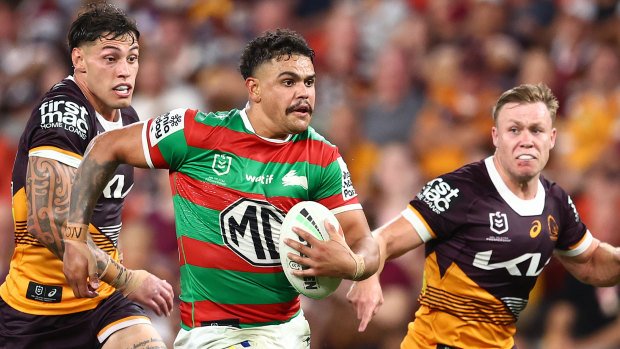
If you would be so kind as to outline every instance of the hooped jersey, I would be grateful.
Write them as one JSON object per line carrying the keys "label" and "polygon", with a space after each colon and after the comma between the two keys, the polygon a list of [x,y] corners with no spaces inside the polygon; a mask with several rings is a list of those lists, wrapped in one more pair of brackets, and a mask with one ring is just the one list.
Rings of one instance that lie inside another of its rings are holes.
{"label": "hooped jersey", "polygon": [[575,207],[566,192],[557,185],[541,176],[536,197],[531,200],[522,200],[511,192],[501,178],[493,162],[493,156],[432,180],[425,185],[402,214],[414,227],[424,242],[426,256],[423,287],[419,299],[421,307],[416,314],[412,334],[405,339],[404,348],[435,348],[437,343],[460,348],[512,348],[514,344],[515,322],[526,305],[537,278],[554,253],[571,256],[579,255],[589,247],[594,239],[581,221]]}
{"label": "hooped jersey", "polygon": [[[50,89],[33,111],[20,140],[12,174],[13,215],[15,227],[15,248],[6,280],[0,287],[0,296],[12,307],[25,313],[41,315],[57,315],[79,312],[95,308],[100,301],[106,298],[115,290],[102,281],[98,297],[77,299],[66,282],[62,267],[62,262],[32,235],[27,232],[27,204],[25,188],[26,175],[29,157],[34,156],[52,159],[72,167],[77,168],[89,143],[96,135],[111,129],[120,127],[139,121],[138,116],[133,108],[120,109],[121,115],[119,122],[109,122],[97,113],[74,81],[71,75]],[[124,198],[133,185],[133,167],[126,165],[120,165],[105,188],[95,207],[89,227],[89,231],[95,243],[104,251],[118,261],[117,239],[121,228],[121,212]],[[69,193],[54,193],[54,199],[68,205]]]}
{"label": "hooped jersey", "polygon": [[255,134],[245,112],[234,109],[227,112],[205,113],[187,109],[177,109],[148,121],[143,128],[143,144],[149,167],[170,169],[170,182],[172,188],[181,271],[181,311],[182,327],[186,329],[209,325],[228,325],[240,327],[251,327],[283,323],[290,320],[300,312],[299,295],[286,279],[281,266],[278,244],[282,220],[291,207],[298,202],[308,200],[320,202],[335,214],[349,210],[361,209],[346,166],[336,148],[311,128],[284,141],[265,139]]}

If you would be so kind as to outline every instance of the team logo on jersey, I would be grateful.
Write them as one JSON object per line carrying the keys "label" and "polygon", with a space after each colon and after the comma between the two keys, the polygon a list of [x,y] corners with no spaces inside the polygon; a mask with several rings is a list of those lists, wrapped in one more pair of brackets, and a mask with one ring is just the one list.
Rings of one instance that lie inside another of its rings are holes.
{"label": "team logo on jersey", "polygon": [[296,172],[296,170],[291,170],[282,178],[282,182],[283,186],[300,186],[307,191],[308,187],[308,183],[307,178],[306,176],[298,176]]}
{"label": "team logo on jersey", "polygon": [[549,215],[547,219],[547,220],[549,231],[550,236],[549,236],[552,241],[557,241],[557,240],[559,236],[559,227],[557,223],[552,215]]}
{"label": "team logo on jersey", "polygon": [[86,139],[89,126],[87,121],[88,111],[85,107],[80,105],[75,102],[55,99],[44,102],[39,106],[39,110],[41,117],[40,127],[43,129],[57,128],[61,128],[76,134],[82,139]]}
{"label": "team logo on jersey", "polygon": [[230,167],[232,162],[232,158],[230,155],[222,154],[216,154],[213,161],[212,166],[212,168],[217,175],[220,176],[227,174],[230,170]]}
{"label": "team logo on jersey", "polygon": [[491,231],[492,231],[497,234],[502,234],[508,231],[508,223],[507,216],[505,213],[501,213],[498,211],[494,213],[489,213],[490,227]]}
{"label": "team logo on jersey", "polygon": [[285,213],[266,201],[242,198],[232,204],[220,213],[220,229],[225,245],[240,257],[254,266],[265,267],[280,266],[280,256],[277,246],[279,239],[280,229]]}
{"label": "team logo on jersey", "polygon": [[183,128],[184,126],[183,118],[185,109],[177,109],[159,116],[151,123],[149,130],[149,137],[151,146],[155,146],[158,142],[165,138],[169,135]]}
{"label": "team logo on jersey", "polygon": [[351,179],[351,175],[344,160],[340,156],[337,160],[341,170],[342,180],[342,190],[343,200],[348,200],[356,196],[357,194],[355,190]]}
{"label": "team logo on jersey", "polygon": [[418,199],[426,203],[433,212],[440,214],[450,208],[452,201],[458,199],[459,195],[459,189],[454,189],[446,182],[441,178],[436,178],[426,184],[417,195]]}

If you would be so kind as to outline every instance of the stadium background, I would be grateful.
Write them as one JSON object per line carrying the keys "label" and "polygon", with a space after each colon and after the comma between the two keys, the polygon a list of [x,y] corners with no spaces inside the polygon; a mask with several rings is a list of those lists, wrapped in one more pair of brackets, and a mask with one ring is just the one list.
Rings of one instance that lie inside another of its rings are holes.
{"label": "stadium background", "polygon": [[[582,217],[596,237],[620,246],[620,5],[615,0],[325,0],[303,1],[272,0],[252,1],[210,0],[111,0],[136,19],[141,32],[140,65],[133,105],[142,118],[149,118],[178,107],[219,110],[244,107],[246,94],[238,68],[238,57],[246,42],[265,30],[288,27],[302,33],[316,52],[317,103],[312,125],[341,149],[373,229],[398,213],[429,178],[492,154],[490,109],[500,92],[517,84],[544,82],[553,88],[561,103],[556,126],[560,133],[545,175],[559,183],[572,195]],[[0,0],[0,169],[0,279],[5,277],[13,248],[10,175],[18,139],[34,105],[48,88],[71,72],[65,35],[83,0]],[[592,347],[605,341],[591,336],[606,329],[611,348],[620,347],[620,299],[617,287],[598,289],[578,284],[553,260],[543,273],[528,307],[519,320],[517,342],[520,349]],[[414,313],[422,276],[423,252],[421,248],[388,264],[382,278],[386,302],[365,333],[357,333],[357,320],[345,297],[349,283],[343,282],[337,293],[321,301],[304,299],[302,304],[313,329],[312,348],[396,349]],[[174,284],[178,295],[178,262],[167,172],[137,170],[136,185],[126,201],[121,239],[127,267],[146,268]],[[155,324],[171,344],[179,325],[177,307],[171,319],[154,317]]]}

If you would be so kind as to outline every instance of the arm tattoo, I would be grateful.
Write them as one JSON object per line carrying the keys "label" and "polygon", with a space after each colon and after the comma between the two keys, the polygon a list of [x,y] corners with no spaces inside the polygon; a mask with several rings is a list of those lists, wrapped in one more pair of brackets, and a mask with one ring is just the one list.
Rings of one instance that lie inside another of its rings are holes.
{"label": "arm tattoo", "polygon": [[64,251],[64,245],[62,235],[62,228],[69,212],[70,187],[75,174],[75,169],[58,161],[39,157],[30,157],[26,177],[26,190],[28,214],[27,222],[28,232],[36,238],[54,254],[62,259]]}
{"label": "arm tattoo", "polygon": [[145,348],[152,349],[165,349],[167,348],[165,344],[162,339],[158,338],[151,338],[142,341],[138,343],[132,344],[134,345],[126,348],[129,349],[147,349]]}
{"label": "arm tattoo", "polygon": [[118,165],[118,162],[106,161],[99,162],[91,157],[85,156],[76,174],[71,199],[72,204],[70,208],[69,222],[88,224],[94,207],[106,184],[109,181]]}

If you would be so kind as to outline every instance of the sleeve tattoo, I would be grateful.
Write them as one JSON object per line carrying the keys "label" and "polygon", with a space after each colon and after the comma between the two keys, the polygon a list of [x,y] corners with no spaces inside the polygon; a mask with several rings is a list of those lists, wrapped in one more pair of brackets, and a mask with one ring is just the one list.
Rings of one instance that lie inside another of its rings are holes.
{"label": "sleeve tattoo", "polygon": [[64,251],[64,245],[62,237],[62,227],[68,216],[70,199],[71,185],[75,175],[76,169],[52,159],[37,157],[30,157],[26,177],[27,215],[27,222],[28,232],[57,256],[62,259]]}

